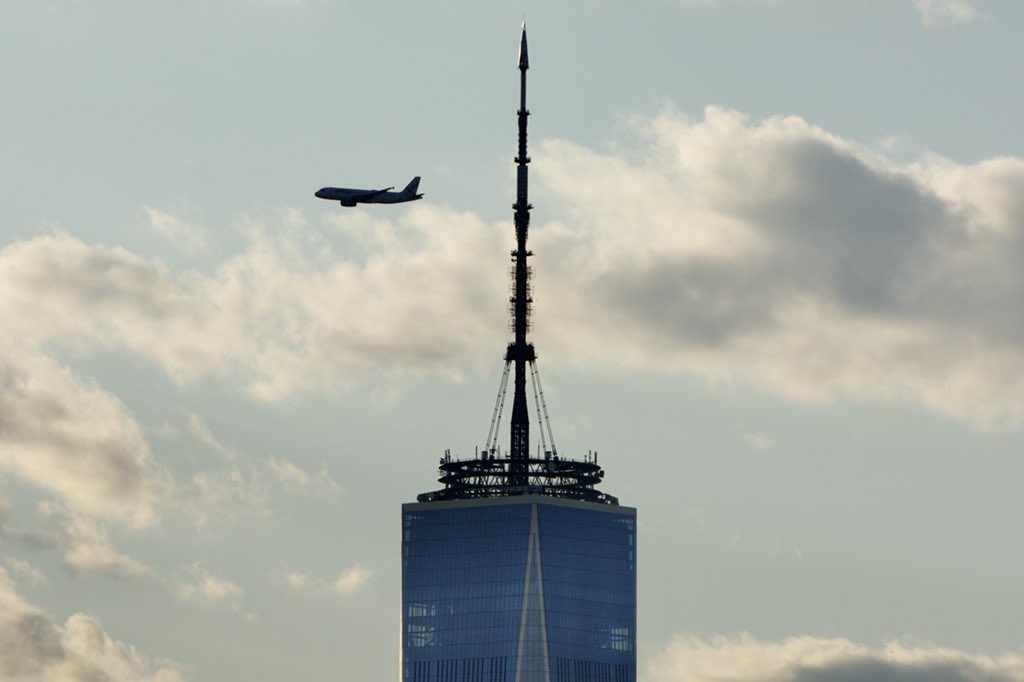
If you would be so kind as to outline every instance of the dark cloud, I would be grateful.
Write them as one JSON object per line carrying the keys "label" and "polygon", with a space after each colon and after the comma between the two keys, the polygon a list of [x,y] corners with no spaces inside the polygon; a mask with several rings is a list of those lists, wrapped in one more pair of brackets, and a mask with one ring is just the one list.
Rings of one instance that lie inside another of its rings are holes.
{"label": "dark cloud", "polygon": [[[3,674],[3,679],[29,678],[34,676],[38,680],[42,670],[49,665],[61,661],[64,657],[64,651],[54,624],[42,614],[29,612],[16,614],[9,618],[0,631],[0,670]],[[5,655],[1,652],[17,652],[17,655]]]}
{"label": "dark cloud", "polygon": [[117,398],[80,380],[69,371],[46,357],[34,353],[0,357],[0,470],[52,493],[74,509],[136,525],[145,525],[155,518],[158,504],[168,489],[168,482],[153,462],[147,444],[133,418]]}
{"label": "dark cloud", "polygon": [[41,680],[49,682],[81,682],[85,680],[107,680],[119,682],[180,682],[184,679],[175,665],[166,663],[154,664],[130,646],[112,639],[94,619],[81,614],[72,615],[63,626],[56,623],[37,607],[31,604],[18,594],[6,572],[0,567],[0,679],[11,682],[27,682]]}
{"label": "dark cloud", "polygon": [[989,669],[978,663],[968,660],[955,660],[912,662],[888,661],[875,658],[863,658],[834,664],[799,668],[793,671],[792,682],[1019,682],[1022,678],[1020,668]]}
{"label": "dark cloud", "polygon": [[828,639],[809,636],[795,637],[779,642],[763,642],[744,635],[734,639],[723,637],[708,639],[678,635],[652,658],[646,676],[654,682],[1021,682],[1024,678],[1024,658],[1011,654],[996,658],[928,645],[905,646],[894,642],[876,650],[844,639]]}
{"label": "dark cloud", "polygon": [[1024,273],[1017,265],[1024,252],[1024,160],[998,159],[967,167],[934,157],[909,166],[893,163],[877,152],[831,135],[797,117],[776,118],[753,124],[737,113],[709,108],[703,121],[692,122],[672,113],[633,123],[639,135],[626,152],[600,153],[555,139],[542,143],[536,166],[546,202],[559,218],[534,230],[538,260],[537,310],[551,321],[537,326],[545,348],[573,361],[679,370],[755,384],[801,399],[826,400],[842,397],[912,400],[984,425],[1016,423],[1024,416],[1024,385],[1012,378],[1024,355]]}

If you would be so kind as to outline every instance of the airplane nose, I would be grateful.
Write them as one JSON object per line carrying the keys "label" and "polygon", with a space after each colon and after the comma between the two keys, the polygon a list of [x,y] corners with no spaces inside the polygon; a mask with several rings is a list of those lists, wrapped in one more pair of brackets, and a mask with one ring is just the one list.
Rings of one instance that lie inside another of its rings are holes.
{"label": "airplane nose", "polygon": [[314,196],[318,198],[323,198],[323,194],[324,190],[320,189],[315,192]]}

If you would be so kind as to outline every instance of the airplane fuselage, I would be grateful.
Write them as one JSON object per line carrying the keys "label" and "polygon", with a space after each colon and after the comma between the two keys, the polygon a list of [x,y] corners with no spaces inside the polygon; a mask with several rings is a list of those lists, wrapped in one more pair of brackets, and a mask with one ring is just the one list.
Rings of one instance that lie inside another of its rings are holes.
{"label": "airplane fuselage", "polygon": [[394,192],[392,187],[378,190],[373,190],[350,188],[326,187],[322,188],[315,193],[316,197],[327,200],[338,201],[342,206],[353,207],[360,203],[389,204],[402,203],[417,200],[424,196],[417,191],[420,178],[416,176],[402,191]]}
{"label": "airplane fuselage", "polygon": [[345,205],[361,203],[375,203],[386,204],[407,202],[420,198],[419,196],[409,196],[400,192],[386,191],[377,193],[373,190],[368,190],[349,188],[324,187],[316,192],[315,196],[322,199],[338,201]]}

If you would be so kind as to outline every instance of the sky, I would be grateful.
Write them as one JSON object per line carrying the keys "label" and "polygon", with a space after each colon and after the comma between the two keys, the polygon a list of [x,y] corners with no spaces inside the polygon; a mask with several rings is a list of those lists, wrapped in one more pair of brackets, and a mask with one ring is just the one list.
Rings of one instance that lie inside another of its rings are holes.
{"label": "sky", "polygon": [[[1024,5],[1016,0],[527,0],[517,3],[303,0],[5,0],[0,7],[0,680],[23,681],[395,680],[399,669],[400,505],[436,487],[436,460],[446,449],[466,457],[485,441],[507,344],[520,22],[528,20],[534,332],[556,444],[565,457],[599,451],[607,492],[639,510],[638,666],[640,682],[1024,681],[1022,497],[1024,470],[1024,268],[1024,91],[1019,87]],[[319,186],[401,187],[418,174],[425,199],[407,205],[346,208],[313,198]]]}

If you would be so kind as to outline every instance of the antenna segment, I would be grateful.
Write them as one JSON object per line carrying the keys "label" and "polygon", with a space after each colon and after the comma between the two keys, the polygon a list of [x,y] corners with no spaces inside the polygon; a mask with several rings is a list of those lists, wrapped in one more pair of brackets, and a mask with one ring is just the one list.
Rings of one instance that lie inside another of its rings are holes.
{"label": "antenna segment", "polygon": [[510,302],[512,307],[514,339],[507,347],[505,360],[514,364],[514,389],[510,431],[511,486],[517,487],[526,486],[527,462],[529,458],[529,418],[526,395],[526,364],[533,361],[536,357],[534,347],[526,340],[532,301],[529,290],[529,270],[527,259],[533,255],[526,247],[532,206],[528,200],[528,178],[527,129],[529,113],[526,107],[526,87],[529,64],[526,31],[523,27],[519,56],[520,86],[520,107],[517,113],[518,127],[517,184],[516,202],[513,206],[517,249],[511,253],[514,266],[514,290]]}

